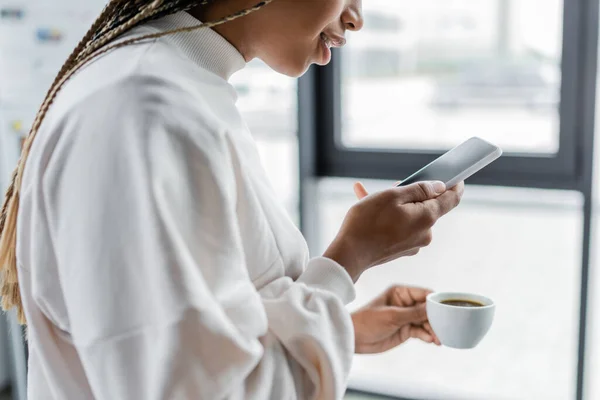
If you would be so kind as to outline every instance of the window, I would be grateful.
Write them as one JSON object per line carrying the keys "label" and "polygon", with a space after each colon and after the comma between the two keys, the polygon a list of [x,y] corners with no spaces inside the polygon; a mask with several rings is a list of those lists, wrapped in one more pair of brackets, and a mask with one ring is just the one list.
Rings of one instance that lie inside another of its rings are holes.
{"label": "window", "polygon": [[297,99],[296,80],[276,73],[259,60],[253,60],[246,67],[232,76],[231,81],[238,94],[237,105],[256,141],[263,164],[277,196],[287,209],[294,222],[299,224],[298,161],[297,119]]}
{"label": "window", "polygon": [[[357,283],[357,300],[349,307],[355,310],[394,283],[423,286],[435,290],[480,292],[494,299],[497,305],[493,326],[483,342],[474,350],[458,351],[410,341],[391,351],[380,355],[355,356],[350,383],[352,388],[404,398],[477,400],[486,399],[535,399],[558,400],[572,399],[575,392],[579,314],[582,196],[575,192],[550,191],[485,187],[469,187],[461,206],[438,223],[434,230],[434,242],[416,257],[404,258],[368,271]],[[320,221],[320,251],[324,249],[333,238],[347,210],[356,201],[351,189],[353,180],[327,178],[320,181],[318,192],[318,217]],[[392,182],[366,181],[367,187],[373,191],[387,188]]]}
{"label": "window", "polygon": [[393,33],[402,31],[403,26],[402,19],[397,16],[393,15],[391,16],[385,12],[387,10],[375,9],[365,9],[364,12],[364,16],[365,24],[369,26],[371,31],[384,32],[389,32]]}
{"label": "window", "polygon": [[586,60],[594,58],[587,51],[589,31],[595,29],[582,21],[589,15],[581,12],[589,0],[577,0],[581,6],[564,7],[561,0],[495,0],[413,1],[371,0],[363,5],[371,13],[386,11],[387,18],[398,18],[403,29],[382,31],[367,25],[361,33],[350,34],[348,47],[335,52],[334,62],[327,68],[317,71],[315,79],[318,83],[319,129],[334,133],[321,142],[318,152],[323,175],[328,176],[400,179],[470,136],[481,136],[501,146],[506,154],[472,179],[472,183],[513,185],[552,188],[578,189],[581,185],[581,170],[578,157],[582,146],[581,125],[587,105],[581,89],[588,75]]}
{"label": "window", "polygon": [[[342,217],[353,202],[351,182],[357,178],[371,180],[371,190],[382,189],[404,178],[470,136],[481,136],[501,146],[505,152],[501,158],[468,180],[469,186],[463,205],[436,227],[432,246],[415,258],[393,262],[366,273],[358,283],[357,307],[392,283],[417,284],[440,290],[467,290],[491,293],[511,311],[499,311],[487,343],[473,351],[460,353],[411,343],[383,355],[356,357],[350,386],[359,390],[408,398],[472,399],[505,398],[583,399],[585,371],[589,393],[599,393],[594,381],[598,366],[594,356],[600,347],[588,320],[598,318],[587,296],[595,290],[599,279],[590,280],[592,169],[599,9],[597,0],[448,0],[372,0],[363,2],[366,16],[363,32],[350,34],[348,47],[336,52],[329,67],[314,69],[300,84],[300,116],[301,184],[304,189],[302,222],[313,252],[320,253],[338,230]],[[561,305],[543,297],[545,289],[556,292],[560,286],[564,295]],[[391,28],[390,17],[398,20],[399,28]],[[561,311],[559,322],[552,316],[559,307]],[[386,23],[376,17],[386,15]],[[545,330],[538,338],[536,329]]]}
{"label": "window", "polygon": [[[505,151],[554,154],[558,151],[561,46],[562,42],[562,0],[480,0],[427,0],[418,2],[401,0],[364,1],[366,16],[364,31],[350,37],[349,46],[342,52],[342,145],[352,147],[371,147],[445,150],[474,135],[482,136],[503,147]],[[385,10],[385,17],[375,12]]]}

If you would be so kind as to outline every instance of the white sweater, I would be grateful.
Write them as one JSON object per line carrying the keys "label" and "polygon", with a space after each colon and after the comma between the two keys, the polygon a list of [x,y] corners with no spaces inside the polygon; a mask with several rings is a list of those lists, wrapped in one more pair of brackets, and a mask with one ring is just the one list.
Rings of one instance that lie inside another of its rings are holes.
{"label": "white sweater", "polygon": [[[252,138],[235,107],[236,95],[227,78],[245,65],[242,57],[226,40],[210,29],[183,33],[113,51],[82,70],[63,89],[44,122],[26,167],[18,228],[19,273],[30,338],[28,399],[101,399],[105,400],[202,399],[331,399],[343,397],[354,349],[353,325],[345,307],[354,297],[353,283],[344,269],[330,259],[316,258],[309,261],[306,243],[276,198],[265,176]],[[199,23],[185,12],[139,27],[128,36]]]}

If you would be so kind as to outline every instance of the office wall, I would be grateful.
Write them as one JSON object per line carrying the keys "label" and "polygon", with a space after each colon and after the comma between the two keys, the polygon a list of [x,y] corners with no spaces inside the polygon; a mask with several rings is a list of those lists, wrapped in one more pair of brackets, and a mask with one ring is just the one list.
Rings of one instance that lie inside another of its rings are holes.
{"label": "office wall", "polygon": [[[500,188],[486,188],[469,186],[460,207],[438,223],[434,231],[434,243],[415,257],[401,259],[367,272],[357,284],[358,297],[352,308],[360,306],[392,284],[418,285],[436,290],[480,292],[493,298],[497,304],[497,313],[492,329],[480,346],[471,351],[459,351],[427,345],[413,341],[383,355],[356,357],[352,374],[351,387],[411,398],[446,399],[571,399],[575,391],[577,346],[582,209],[581,197],[577,193]],[[351,192],[351,181],[327,180],[320,183],[319,213],[323,248],[333,237],[347,209],[355,201]],[[392,182],[367,182],[372,191],[383,188]]]}

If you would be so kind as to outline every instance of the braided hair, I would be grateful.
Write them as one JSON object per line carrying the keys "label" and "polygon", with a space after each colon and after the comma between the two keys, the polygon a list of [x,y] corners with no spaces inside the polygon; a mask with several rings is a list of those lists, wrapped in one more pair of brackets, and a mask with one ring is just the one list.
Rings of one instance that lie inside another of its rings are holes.
{"label": "braided hair", "polygon": [[97,57],[112,50],[145,40],[154,39],[174,33],[193,31],[202,28],[210,28],[244,16],[259,9],[272,2],[274,0],[263,0],[251,7],[214,21],[201,23],[197,25],[164,32],[143,35],[118,42],[113,42],[116,38],[135,27],[147,22],[178,12],[213,3],[220,0],[110,0],[99,16],[67,59],[52,84],[34,120],[30,131],[23,144],[20,158],[11,178],[0,213],[0,294],[2,298],[2,308],[6,311],[16,308],[18,320],[22,324],[27,324],[22,304],[17,272],[16,251],[16,231],[21,183],[26,162],[34,140],[49,109],[61,88],[81,68]]}

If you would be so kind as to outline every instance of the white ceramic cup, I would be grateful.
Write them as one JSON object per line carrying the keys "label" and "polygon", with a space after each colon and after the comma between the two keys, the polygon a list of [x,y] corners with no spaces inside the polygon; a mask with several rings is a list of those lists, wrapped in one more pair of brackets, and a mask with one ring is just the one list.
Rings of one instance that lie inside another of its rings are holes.
{"label": "white ceramic cup", "polygon": [[[452,292],[440,292],[427,295],[426,307],[429,321],[433,330],[443,345],[451,348],[462,349],[468,349],[476,347],[488,332],[492,324],[495,311],[495,304],[491,299],[477,294]],[[480,307],[465,307],[442,304],[442,302],[449,300],[471,300],[484,305]]]}

